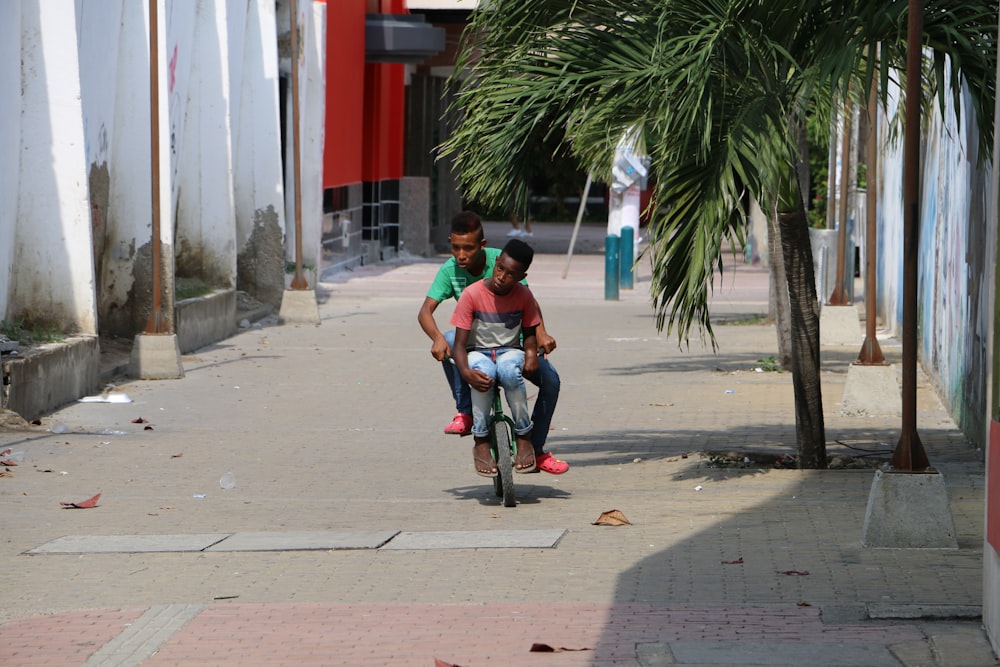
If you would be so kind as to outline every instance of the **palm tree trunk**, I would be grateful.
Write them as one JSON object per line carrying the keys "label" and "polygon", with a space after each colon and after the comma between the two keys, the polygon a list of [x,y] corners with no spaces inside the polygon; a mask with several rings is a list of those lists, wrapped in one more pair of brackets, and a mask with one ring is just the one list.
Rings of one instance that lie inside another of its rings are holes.
{"label": "palm tree trunk", "polygon": [[791,327],[792,365],[798,452],[798,467],[805,469],[826,469],[825,428],[823,414],[820,375],[819,306],[816,294],[814,271],[807,216],[800,197],[796,196],[797,184],[795,178],[790,178],[778,209],[777,216],[788,289]]}
{"label": "palm tree trunk", "polygon": [[786,274],[781,243],[781,236],[777,220],[778,213],[776,205],[770,204],[766,214],[768,235],[767,240],[770,266],[769,279],[769,314],[774,322],[777,336],[778,361],[782,369],[791,370],[792,364],[790,308]]}

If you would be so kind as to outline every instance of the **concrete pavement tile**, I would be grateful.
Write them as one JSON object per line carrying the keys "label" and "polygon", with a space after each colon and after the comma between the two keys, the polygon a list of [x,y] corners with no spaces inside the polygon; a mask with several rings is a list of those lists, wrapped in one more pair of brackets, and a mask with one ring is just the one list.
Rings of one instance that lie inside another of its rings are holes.
{"label": "concrete pavement tile", "polygon": [[980,622],[967,622],[965,623],[941,623],[927,626],[923,628],[940,663],[949,667],[992,667],[1000,664],[995,657],[990,644]]}
{"label": "concrete pavement tile", "polygon": [[670,649],[669,643],[661,642],[649,642],[636,644],[636,655],[640,667],[666,667],[677,664]]}
{"label": "concrete pavement tile", "polygon": [[800,667],[805,664],[814,667],[899,667],[899,663],[885,647],[880,645],[848,645],[801,641],[795,642],[756,642],[734,641],[719,642],[699,641],[670,642],[670,648],[678,664],[755,665]]}
{"label": "concrete pavement tile", "polygon": [[900,619],[980,619],[982,615],[982,607],[978,605],[938,604],[909,604],[887,603],[869,603],[867,607],[868,611],[868,618],[875,620]]}
{"label": "concrete pavement tile", "polygon": [[934,653],[932,648],[926,640],[911,641],[894,644],[887,646],[888,650],[895,656],[899,663],[907,667],[934,666],[940,664],[935,661]]}
{"label": "concrete pavement tile", "polygon": [[230,533],[215,533],[210,534],[138,535],[72,535],[58,538],[26,552],[28,554],[72,554],[95,553],[135,553],[158,552],[193,552],[206,550],[214,544],[228,537]]}
{"label": "concrete pavement tile", "polygon": [[377,549],[393,538],[399,531],[292,531],[288,532],[239,532],[209,547],[206,551],[216,552],[237,551],[289,551],[312,550],[367,549]]}
{"label": "concrete pavement tile", "polygon": [[563,529],[547,529],[545,530],[503,530],[402,532],[393,540],[380,548],[384,550],[452,549],[477,548],[553,548],[566,531]]}
{"label": "concrete pavement tile", "polygon": [[84,663],[84,667],[138,667],[158,651],[161,646],[186,624],[200,613],[204,607],[200,605],[173,604],[152,606],[139,618],[128,626],[124,632],[97,651]]}

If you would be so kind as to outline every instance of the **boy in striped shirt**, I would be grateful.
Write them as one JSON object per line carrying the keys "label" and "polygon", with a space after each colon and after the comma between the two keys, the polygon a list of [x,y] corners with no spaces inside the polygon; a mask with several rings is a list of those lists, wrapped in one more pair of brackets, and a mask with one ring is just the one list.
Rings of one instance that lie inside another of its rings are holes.
{"label": "boy in striped shirt", "polygon": [[524,375],[536,372],[539,364],[536,328],[541,320],[535,300],[529,288],[522,283],[535,253],[529,245],[517,238],[507,243],[497,260],[492,274],[464,289],[451,319],[456,328],[452,354],[459,373],[472,389],[473,436],[475,441],[473,449],[474,463],[477,474],[488,477],[496,477],[497,469],[489,448],[487,417],[490,410],[491,390],[497,381],[503,387],[515,426],[517,453],[514,463],[515,473],[531,473],[537,468],[531,440],[532,422],[529,410]]}

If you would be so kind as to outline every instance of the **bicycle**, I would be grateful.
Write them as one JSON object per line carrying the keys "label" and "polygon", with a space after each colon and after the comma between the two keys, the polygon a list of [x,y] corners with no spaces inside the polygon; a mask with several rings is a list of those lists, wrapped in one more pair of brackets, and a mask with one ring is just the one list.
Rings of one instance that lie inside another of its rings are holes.
{"label": "bicycle", "polygon": [[[505,507],[516,507],[516,500],[513,481],[513,464],[517,454],[517,443],[514,434],[514,421],[503,412],[500,381],[495,381],[491,389],[492,395],[492,407],[487,418],[487,424],[491,454],[497,465],[497,475],[493,477],[495,495],[501,499]],[[450,363],[454,364],[454,360],[449,354],[447,358]]]}
{"label": "bicycle", "polygon": [[500,383],[496,382],[492,388],[492,408],[488,417],[488,424],[490,448],[491,453],[497,464],[497,474],[494,478],[494,489],[497,497],[501,498],[505,507],[516,507],[516,500],[513,481],[513,463],[517,454],[517,444],[514,435],[514,421],[503,412],[500,388]]}

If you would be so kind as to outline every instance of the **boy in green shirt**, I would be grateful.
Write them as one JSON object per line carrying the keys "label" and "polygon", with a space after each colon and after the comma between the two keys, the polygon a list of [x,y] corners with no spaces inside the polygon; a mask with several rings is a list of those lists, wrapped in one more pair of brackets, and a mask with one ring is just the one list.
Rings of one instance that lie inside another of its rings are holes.
{"label": "boy in green shirt", "polygon": [[[445,429],[445,433],[468,435],[472,428],[472,407],[471,390],[449,359],[454,341],[454,331],[442,333],[436,323],[434,312],[441,302],[449,298],[458,299],[464,289],[473,283],[493,274],[494,267],[501,250],[487,247],[481,220],[475,212],[465,211],[456,215],[451,222],[450,244],[452,255],[439,270],[418,313],[418,321],[423,331],[432,341],[431,355],[441,362],[456,403],[457,413],[452,421]],[[564,474],[570,465],[543,451],[558,398],[560,387],[560,377],[546,357],[556,349],[556,340],[545,331],[544,316],[536,331],[536,339],[539,352],[539,371],[526,378],[538,387],[538,393],[532,414],[533,428],[531,438],[538,469],[553,474]]]}

